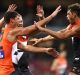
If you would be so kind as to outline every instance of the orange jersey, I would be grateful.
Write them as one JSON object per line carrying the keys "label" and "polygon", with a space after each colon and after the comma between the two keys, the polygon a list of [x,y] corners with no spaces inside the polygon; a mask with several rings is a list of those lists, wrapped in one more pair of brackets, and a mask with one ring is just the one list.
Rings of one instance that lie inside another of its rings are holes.
{"label": "orange jersey", "polygon": [[56,75],[59,75],[65,73],[67,66],[67,62],[66,58],[63,58],[59,57],[55,60],[57,60],[57,65],[58,63],[55,73],[56,71]]}
{"label": "orange jersey", "polygon": [[12,28],[5,28],[4,35],[3,33],[2,43],[4,55],[4,58],[2,59],[0,59],[0,75],[10,75],[10,73],[14,71],[14,68],[12,62],[12,47],[14,43],[13,43],[9,41],[8,42],[7,36],[9,32],[11,29]]}

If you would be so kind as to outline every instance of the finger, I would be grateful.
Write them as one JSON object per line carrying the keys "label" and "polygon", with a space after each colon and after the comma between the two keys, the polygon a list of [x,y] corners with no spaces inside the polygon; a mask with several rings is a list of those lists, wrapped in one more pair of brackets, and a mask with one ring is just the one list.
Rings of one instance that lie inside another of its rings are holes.
{"label": "finger", "polygon": [[57,52],[54,48],[51,53],[50,51],[50,54],[54,57],[55,57],[59,56],[59,52]]}
{"label": "finger", "polygon": [[15,11],[17,8],[18,7],[14,7],[12,11]]}
{"label": "finger", "polygon": [[14,3],[13,8],[17,7],[16,3],[15,5]]}
{"label": "finger", "polygon": [[61,5],[60,5],[55,9],[61,11]]}
{"label": "finger", "polygon": [[37,14],[40,8],[39,5],[37,5]]}
{"label": "finger", "polygon": [[10,6],[10,10],[13,6],[13,5],[12,3]]}
{"label": "finger", "polygon": [[41,11],[42,9],[43,11],[43,7],[40,5],[38,5],[37,8],[37,13]]}
{"label": "finger", "polygon": [[8,11],[12,11],[11,12],[15,10],[16,10],[17,7],[16,4],[12,4],[10,5],[9,6]]}
{"label": "finger", "polygon": [[8,10],[10,10],[11,9],[11,5],[9,5]]}
{"label": "finger", "polygon": [[13,4],[11,8],[12,11],[16,10],[17,6],[16,4]]}

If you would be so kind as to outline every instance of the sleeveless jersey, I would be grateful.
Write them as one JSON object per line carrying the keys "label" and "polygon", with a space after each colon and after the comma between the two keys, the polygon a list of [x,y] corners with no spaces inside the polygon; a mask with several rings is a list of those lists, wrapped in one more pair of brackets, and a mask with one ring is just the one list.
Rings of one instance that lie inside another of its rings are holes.
{"label": "sleeveless jersey", "polygon": [[9,32],[10,31],[13,29],[9,28],[5,28],[2,40],[3,52],[2,50],[1,56],[2,54],[4,58],[1,58],[0,61],[0,75],[10,75],[10,73],[14,71],[14,68],[12,62],[12,47],[14,43],[10,42],[7,38],[7,36]]}

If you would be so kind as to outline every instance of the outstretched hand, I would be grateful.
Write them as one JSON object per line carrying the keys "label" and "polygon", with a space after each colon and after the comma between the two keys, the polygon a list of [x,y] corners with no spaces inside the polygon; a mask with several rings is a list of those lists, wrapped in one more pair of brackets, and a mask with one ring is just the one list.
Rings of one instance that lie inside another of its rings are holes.
{"label": "outstretched hand", "polygon": [[9,5],[7,12],[9,11],[12,12],[16,10],[17,6],[16,4],[13,4]]}
{"label": "outstretched hand", "polygon": [[36,15],[40,18],[44,17],[44,13],[43,6],[39,5],[37,5],[37,14]]}
{"label": "outstretched hand", "polygon": [[61,6],[58,6],[55,10],[51,15],[53,17],[55,17],[61,10]]}
{"label": "outstretched hand", "polygon": [[48,48],[46,51],[46,53],[54,57],[56,57],[60,54],[53,48]]}

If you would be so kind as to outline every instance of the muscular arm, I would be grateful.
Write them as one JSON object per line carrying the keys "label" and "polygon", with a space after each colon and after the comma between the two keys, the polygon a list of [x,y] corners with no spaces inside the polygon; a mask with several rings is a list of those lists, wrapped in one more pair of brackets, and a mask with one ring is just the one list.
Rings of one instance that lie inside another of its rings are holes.
{"label": "muscular arm", "polygon": [[[61,10],[61,6],[60,6],[58,7],[57,7],[55,11],[49,16],[48,17],[43,19],[43,20],[37,22],[37,25],[42,26],[43,26],[53,19],[60,11]],[[36,26],[34,25],[36,24],[23,28],[20,33],[20,34],[24,34],[22,35],[26,34],[30,34],[36,30],[37,30]],[[19,34],[19,33],[18,32],[18,34]]]}
{"label": "muscular arm", "polygon": [[[33,33],[34,31],[38,32],[35,30],[38,30],[36,26],[34,25],[36,24],[26,27],[17,27],[10,32],[9,33],[8,37],[10,38],[12,35],[14,38],[10,40],[13,41],[14,41],[17,36],[20,35],[29,35]],[[58,7],[57,7],[55,11],[49,16],[48,17],[43,19],[43,20],[37,22],[38,27],[39,26],[43,26],[49,22],[51,19],[52,21],[52,17],[53,18],[60,12],[61,8],[61,6],[60,6]]]}
{"label": "muscular arm", "polygon": [[[24,27],[20,28],[22,27],[14,28],[16,29],[12,30],[11,34],[13,34],[17,36],[18,35],[29,35],[35,31],[38,32],[35,30],[38,30],[36,26],[34,25],[30,25],[32,26]],[[36,25],[43,26],[50,21],[53,17],[51,15],[46,18],[36,23],[38,24]]]}
{"label": "muscular arm", "polygon": [[52,30],[40,27],[38,28],[42,31],[45,32],[54,37],[60,39],[64,39],[75,35],[80,31],[80,27],[78,26],[73,26],[75,27],[71,29],[67,29],[67,28],[63,30],[59,31],[55,32],[57,31],[52,31]]}
{"label": "muscular arm", "polygon": [[41,48],[29,45],[26,46],[24,46],[21,48],[25,51],[31,52],[35,52],[35,53],[37,52],[42,53],[40,52],[45,53],[47,48],[43,48],[39,47]]}
{"label": "muscular arm", "polygon": [[45,33],[46,32],[52,36],[59,39],[64,39],[69,37],[74,33],[70,30],[67,30],[63,32],[61,31],[56,32],[51,30],[45,29]]}

